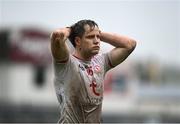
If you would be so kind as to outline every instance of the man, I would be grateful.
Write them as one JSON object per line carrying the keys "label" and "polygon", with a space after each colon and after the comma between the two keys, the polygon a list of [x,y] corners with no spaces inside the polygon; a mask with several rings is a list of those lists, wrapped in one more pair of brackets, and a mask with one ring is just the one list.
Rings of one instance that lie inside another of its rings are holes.
{"label": "man", "polygon": [[[127,37],[116,34],[109,33],[101,31],[100,30],[95,22],[91,20],[81,20],[76,23],[70,27],[58,29],[51,34],[51,48],[53,59],[55,74],[55,86],[56,92],[60,105],[60,123],[101,123],[101,111],[103,96],[103,80],[106,72],[110,69],[114,67],[124,61],[131,53],[134,49],[136,45],[136,41]],[[100,42],[102,41],[108,43],[114,46],[115,48],[108,52],[102,54],[98,54],[100,49]],[[72,55],[71,54],[66,43],[66,39],[69,39],[73,45],[75,49]]]}

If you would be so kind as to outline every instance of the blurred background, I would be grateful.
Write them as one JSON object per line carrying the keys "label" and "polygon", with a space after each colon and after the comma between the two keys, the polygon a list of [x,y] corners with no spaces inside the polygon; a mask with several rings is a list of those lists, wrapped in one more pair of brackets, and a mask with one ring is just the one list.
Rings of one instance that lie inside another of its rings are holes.
{"label": "blurred background", "polygon": [[[49,40],[50,33],[54,30],[63,27],[69,26],[81,19],[90,19],[94,20],[98,23],[101,30],[111,32],[115,32],[120,34],[129,36],[137,40],[137,46],[134,52],[123,63],[107,73],[104,84],[105,88],[103,106],[103,122],[136,123],[180,123],[180,0],[90,0],[0,0],[0,122],[34,122],[38,123],[45,122],[57,122],[59,117],[58,104],[55,93],[53,83],[53,72]],[[106,43],[101,43],[101,52],[106,52],[114,48]]]}

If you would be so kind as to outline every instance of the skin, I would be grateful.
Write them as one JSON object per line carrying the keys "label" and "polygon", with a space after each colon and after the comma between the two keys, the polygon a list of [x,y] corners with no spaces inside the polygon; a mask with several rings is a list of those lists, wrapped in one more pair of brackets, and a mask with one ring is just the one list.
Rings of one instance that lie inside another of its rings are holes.
{"label": "skin", "polygon": [[[82,38],[78,37],[75,38],[76,48],[75,47],[74,55],[83,60],[91,60],[91,59],[94,55],[98,54],[100,47],[100,42],[102,41],[107,43],[110,44],[115,47],[115,48],[110,51],[109,52],[111,63],[114,67],[115,66],[119,64],[125,60],[131,53],[135,48],[136,46],[136,41],[126,36],[124,36],[117,34],[107,32],[103,32],[99,30],[99,28],[95,26],[93,28],[88,25],[85,25],[84,28],[85,28],[85,32]],[[66,44],[66,42],[65,42],[70,34],[70,28],[62,28],[55,31],[51,34],[51,49],[53,57],[54,57],[55,61],[60,62],[67,60],[68,60],[69,55],[70,53]]]}
{"label": "skin", "polygon": [[100,32],[98,28],[99,27],[95,27],[91,29],[87,24],[85,27],[85,33],[82,38],[76,37],[75,39],[76,45],[76,49],[74,55],[82,59],[83,60],[91,60],[91,58],[95,55],[99,53],[100,47]]}
{"label": "skin", "polygon": [[66,42],[65,42],[70,34],[70,29],[68,28],[60,28],[62,29],[58,29],[53,32],[50,37],[51,41],[51,47],[52,55],[55,61],[58,62],[64,61],[68,59],[69,55],[69,52]]}

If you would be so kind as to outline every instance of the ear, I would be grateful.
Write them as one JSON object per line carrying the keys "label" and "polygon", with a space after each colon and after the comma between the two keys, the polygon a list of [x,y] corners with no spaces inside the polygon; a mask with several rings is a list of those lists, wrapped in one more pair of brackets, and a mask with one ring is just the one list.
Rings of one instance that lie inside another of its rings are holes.
{"label": "ear", "polygon": [[81,45],[81,41],[80,37],[75,37],[75,42],[76,46],[80,46]]}

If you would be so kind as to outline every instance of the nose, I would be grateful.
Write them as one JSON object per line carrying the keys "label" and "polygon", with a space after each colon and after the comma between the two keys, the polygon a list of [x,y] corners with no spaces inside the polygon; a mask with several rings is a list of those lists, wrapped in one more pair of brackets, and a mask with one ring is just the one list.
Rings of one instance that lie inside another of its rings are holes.
{"label": "nose", "polygon": [[93,42],[93,43],[98,44],[100,41],[100,39],[96,36],[95,35]]}

